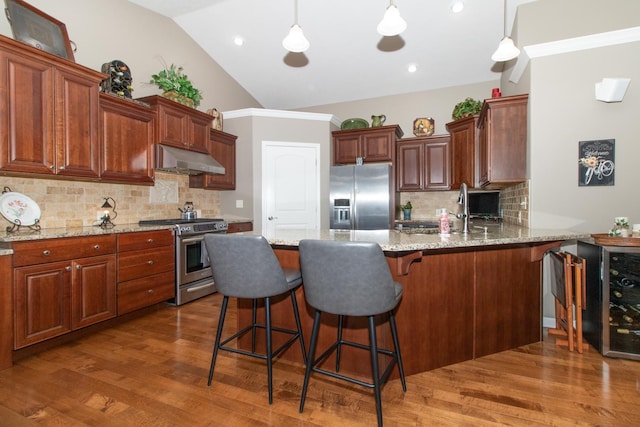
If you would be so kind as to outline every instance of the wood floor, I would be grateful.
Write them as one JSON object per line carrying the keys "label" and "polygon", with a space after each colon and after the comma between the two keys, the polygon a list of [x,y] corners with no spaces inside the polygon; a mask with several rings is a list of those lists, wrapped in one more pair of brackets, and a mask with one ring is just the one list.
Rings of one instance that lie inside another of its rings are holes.
{"label": "wood floor", "polygon": [[[303,367],[279,359],[274,365],[274,404],[268,405],[264,362],[226,353],[220,353],[212,387],[206,385],[215,325],[221,300],[220,295],[213,295],[180,307],[162,307],[152,314],[58,347],[18,362],[11,368],[0,372],[0,426],[368,426],[376,424],[374,400],[370,390],[317,376],[311,378],[304,414],[298,412]],[[540,343],[407,377],[407,392],[403,395],[399,380],[387,382],[382,393],[385,426],[478,426],[499,425],[522,426],[640,426],[640,362],[602,357],[593,348],[583,354],[571,353],[546,339]],[[235,319],[229,318],[228,326],[235,326]]]}

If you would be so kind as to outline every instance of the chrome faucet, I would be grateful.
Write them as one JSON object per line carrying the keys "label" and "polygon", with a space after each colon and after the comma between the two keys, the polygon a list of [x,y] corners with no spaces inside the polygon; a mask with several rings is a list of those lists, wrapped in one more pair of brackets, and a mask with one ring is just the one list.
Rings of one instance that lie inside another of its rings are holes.
{"label": "chrome faucet", "polygon": [[468,188],[466,183],[462,183],[460,186],[460,191],[458,199],[458,204],[462,205],[462,213],[456,214],[456,218],[463,220],[463,224],[461,232],[464,233],[470,233],[469,226],[469,219],[470,215],[468,201]]}

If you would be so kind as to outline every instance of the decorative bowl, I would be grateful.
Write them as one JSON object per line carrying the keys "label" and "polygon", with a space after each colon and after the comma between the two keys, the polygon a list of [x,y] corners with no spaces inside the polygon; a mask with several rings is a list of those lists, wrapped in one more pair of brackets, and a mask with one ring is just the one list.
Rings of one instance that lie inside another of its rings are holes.
{"label": "decorative bowl", "polygon": [[367,128],[369,127],[369,123],[364,119],[360,118],[351,118],[344,120],[341,124],[341,130],[347,130]]}

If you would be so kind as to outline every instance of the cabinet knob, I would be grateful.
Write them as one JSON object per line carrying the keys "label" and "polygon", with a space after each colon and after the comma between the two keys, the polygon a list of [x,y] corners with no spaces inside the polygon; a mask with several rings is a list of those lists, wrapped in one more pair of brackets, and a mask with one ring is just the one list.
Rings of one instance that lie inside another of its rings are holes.
{"label": "cabinet knob", "polygon": [[55,167],[53,164],[48,167],[52,170],[56,169],[55,168]]}
{"label": "cabinet knob", "polygon": [[149,293],[147,294],[153,294],[154,293],[153,289],[149,289],[147,292]]}
{"label": "cabinet knob", "polygon": [[147,263],[150,265],[153,265],[154,263],[154,261],[153,260],[149,260]]}
{"label": "cabinet knob", "polygon": [[71,271],[71,266],[68,266],[64,269],[67,271]]}
{"label": "cabinet knob", "polygon": [[76,267],[77,270],[79,270],[83,267],[79,264],[77,264]]}
{"label": "cabinet knob", "polygon": [[48,250],[44,250],[43,253],[43,255],[47,256],[50,255],[50,251]]}
{"label": "cabinet knob", "polygon": [[101,249],[100,248],[100,245],[96,244],[95,246],[94,244],[94,249],[97,250]]}
{"label": "cabinet knob", "polygon": [[147,241],[149,242],[147,243],[153,243],[154,240],[151,238],[150,237]]}
{"label": "cabinet knob", "polygon": [[66,167],[62,166],[58,169],[61,170],[65,170],[65,168]]}

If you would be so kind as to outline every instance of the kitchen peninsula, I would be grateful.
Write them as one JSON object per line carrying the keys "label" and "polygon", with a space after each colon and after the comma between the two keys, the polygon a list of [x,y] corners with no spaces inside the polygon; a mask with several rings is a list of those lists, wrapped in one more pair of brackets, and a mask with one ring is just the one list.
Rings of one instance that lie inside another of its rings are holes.
{"label": "kitchen peninsula", "polygon": [[[372,241],[378,243],[385,253],[393,278],[404,286],[404,294],[396,314],[405,373],[409,375],[498,352],[541,340],[542,332],[541,291],[541,261],[545,251],[566,241],[589,237],[589,235],[563,230],[537,230],[503,224],[474,229],[468,234],[454,233],[446,237],[435,234],[426,234],[395,230],[355,231],[323,230],[282,230],[266,237],[273,247],[283,267],[299,268],[298,244],[301,239],[316,239],[346,241]],[[369,375],[369,365],[362,362],[361,355],[344,353],[341,365],[346,370]],[[272,314],[275,324],[290,325],[292,319],[288,302],[285,298],[273,305]],[[345,332],[345,338],[367,343],[366,322],[355,319]],[[301,310],[304,335],[311,330],[313,310],[308,307]],[[238,323],[245,324],[250,315],[250,305],[239,304]],[[387,327],[379,327],[378,343],[389,346],[392,341]],[[328,346],[333,334],[324,330],[318,349]],[[303,286],[298,292],[298,301],[301,307],[305,307]],[[294,360],[299,357],[299,352],[289,351],[283,356]],[[333,323],[327,327],[336,330]]]}

